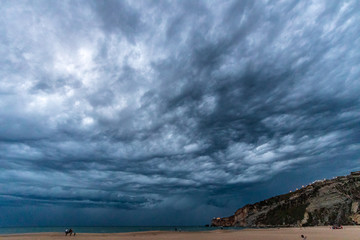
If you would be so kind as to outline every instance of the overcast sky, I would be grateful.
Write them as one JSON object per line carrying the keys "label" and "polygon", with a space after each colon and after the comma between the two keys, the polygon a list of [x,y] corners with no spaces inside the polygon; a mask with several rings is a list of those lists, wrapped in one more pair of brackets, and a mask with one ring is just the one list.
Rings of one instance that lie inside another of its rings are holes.
{"label": "overcast sky", "polygon": [[2,0],[0,8],[0,226],[20,225],[185,225],[209,223],[212,217],[230,215],[243,205],[286,192],[317,179],[343,175],[359,169],[360,157],[360,7],[359,1],[193,1],[110,1],[10,1]]}

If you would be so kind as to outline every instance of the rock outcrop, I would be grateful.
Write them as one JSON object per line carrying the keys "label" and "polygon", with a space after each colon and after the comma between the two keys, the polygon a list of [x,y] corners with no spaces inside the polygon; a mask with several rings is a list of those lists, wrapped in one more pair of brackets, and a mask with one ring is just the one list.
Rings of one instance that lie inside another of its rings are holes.
{"label": "rock outcrop", "polygon": [[340,225],[360,224],[360,172],[352,172],[350,175],[338,177],[330,180],[317,181],[294,192],[278,196],[253,204],[249,204],[237,210],[233,216],[222,218],[213,218],[211,226],[258,227],[291,226],[308,226],[331,225],[335,224]]}

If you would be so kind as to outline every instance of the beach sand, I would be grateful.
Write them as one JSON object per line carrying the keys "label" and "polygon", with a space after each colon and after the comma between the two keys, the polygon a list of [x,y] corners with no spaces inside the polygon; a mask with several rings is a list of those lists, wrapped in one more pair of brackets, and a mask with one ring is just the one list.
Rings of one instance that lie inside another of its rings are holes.
{"label": "beach sand", "polygon": [[295,240],[301,240],[301,235],[306,235],[308,240],[326,240],[339,239],[343,240],[360,239],[360,226],[345,226],[344,229],[334,230],[330,229],[330,227],[310,227],[304,228],[256,229],[234,230],[219,230],[203,232],[178,232],[158,231],[144,232],[122,233],[79,233],[75,236],[66,236],[62,233],[42,233],[18,234],[0,235],[0,240],[52,240],[75,239],[79,240],[83,239],[96,240],[116,240],[121,239],[144,240],[225,240]]}

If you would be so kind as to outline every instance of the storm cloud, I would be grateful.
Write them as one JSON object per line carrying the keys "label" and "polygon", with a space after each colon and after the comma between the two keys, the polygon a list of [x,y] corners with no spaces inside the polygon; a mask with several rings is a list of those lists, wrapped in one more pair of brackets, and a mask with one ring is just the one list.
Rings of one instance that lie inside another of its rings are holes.
{"label": "storm cloud", "polygon": [[149,217],[156,210],[162,217],[181,210],[185,215],[205,209],[210,209],[197,222],[203,221],[213,214],[229,214],[243,204],[288,191],[290,187],[320,178],[346,174],[359,165],[360,147],[360,24],[360,5],[355,1],[108,1],[3,1],[1,5],[0,38],[0,209],[16,208],[18,213],[23,206],[60,206],[66,208],[88,209],[148,211]]}

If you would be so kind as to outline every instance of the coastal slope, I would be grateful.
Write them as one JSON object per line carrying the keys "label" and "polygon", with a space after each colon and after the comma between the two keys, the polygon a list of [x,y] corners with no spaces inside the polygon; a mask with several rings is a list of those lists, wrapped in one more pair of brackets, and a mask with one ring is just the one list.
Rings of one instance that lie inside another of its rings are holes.
{"label": "coastal slope", "polygon": [[331,225],[335,224],[340,225],[347,225],[360,224],[360,172],[352,172],[350,175],[338,177],[330,180],[317,181],[298,190],[253,204],[249,204],[237,210],[233,216],[222,218],[214,218],[211,223],[212,226],[218,226],[257,227],[280,226],[316,226]]}

